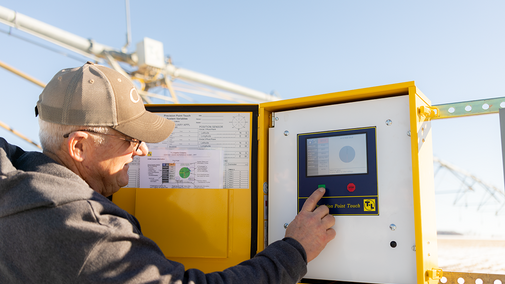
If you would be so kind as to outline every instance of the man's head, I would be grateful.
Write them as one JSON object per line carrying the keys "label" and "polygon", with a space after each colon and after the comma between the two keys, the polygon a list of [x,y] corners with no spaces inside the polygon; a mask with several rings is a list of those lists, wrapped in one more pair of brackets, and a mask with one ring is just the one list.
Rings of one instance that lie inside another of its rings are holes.
{"label": "man's head", "polygon": [[170,135],[174,128],[173,122],[145,110],[142,100],[133,84],[127,77],[109,68],[88,62],[82,67],[62,70],[55,75],[42,92],[37,103],[36,111],[40,116],[40,136],[44,152],[79,175],[96,191],[106,196],[110,195],[128,183],[127,168],[134,155],[147,155],[147,146],[139,141],[155,143],[163,141]]}
{"label": "man's head", "polygon": [[126,135],[143,141],[152,143],[161,142],[169,136],[175,126],[173,122],[146,111],[143,102],[134,85],[129,79],[115,70],[88,62],[80,68],[64,69],[57,73],[44,89],[39,98],[36,108],[42,120],[62,125],[93,126],[109,127]]}

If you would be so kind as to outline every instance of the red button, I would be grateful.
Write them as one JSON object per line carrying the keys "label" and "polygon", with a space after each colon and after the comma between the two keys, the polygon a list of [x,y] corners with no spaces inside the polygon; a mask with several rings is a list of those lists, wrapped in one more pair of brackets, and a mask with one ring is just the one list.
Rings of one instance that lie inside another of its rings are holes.
{"label": "red button", "polygon": [[347,186],[347,190],[350,192],[354,192],[356,188],[355,184],[351,183],[350,182]]}

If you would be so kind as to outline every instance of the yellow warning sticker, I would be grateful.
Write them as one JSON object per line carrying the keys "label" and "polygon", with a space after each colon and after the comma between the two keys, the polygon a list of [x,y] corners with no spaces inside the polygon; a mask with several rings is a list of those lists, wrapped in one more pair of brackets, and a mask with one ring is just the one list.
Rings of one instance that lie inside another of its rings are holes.
{"label": "yellow warning sticker", "polygon": [[365,199],[363,200],[364,204],[364,211],[376,211],[376,200],[374,199]]}

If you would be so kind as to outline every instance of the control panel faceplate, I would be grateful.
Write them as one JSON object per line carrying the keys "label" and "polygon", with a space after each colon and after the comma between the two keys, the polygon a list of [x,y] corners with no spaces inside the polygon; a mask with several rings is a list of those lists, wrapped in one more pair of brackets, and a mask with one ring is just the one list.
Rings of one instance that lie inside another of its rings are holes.
{"label": "control panel faceplate", "polygon": [[376,127],[365,127],[353,129],[338,130],[298,134],[298,213],[315,188],[322,187],[326,188],[326,194],[317,205],[324,205],[328,207],[331,215],[379,215],[378,191],[377,182],[376,133]]}

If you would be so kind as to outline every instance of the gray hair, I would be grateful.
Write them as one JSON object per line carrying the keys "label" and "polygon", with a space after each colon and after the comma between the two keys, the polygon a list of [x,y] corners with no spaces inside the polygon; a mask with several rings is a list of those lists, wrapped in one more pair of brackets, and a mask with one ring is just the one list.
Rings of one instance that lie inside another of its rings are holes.
{"label": "gray hair", "polygon": [[[106,134],[110,132],[110,127],[94,127],[86,126],[66,125],[62,125],[49,122],[43,120],[39,118],[39,137],[41,145],[43,149],[51,152],[55,152],[59,149],[62,142],[65,138],[63,136],[69,133],[80,130],[88,130],[100,133]],[[92,135],[94,142],[98,145],[102,144],[105,140],[103,136],[97,135]]]}

